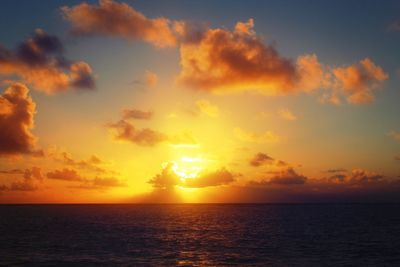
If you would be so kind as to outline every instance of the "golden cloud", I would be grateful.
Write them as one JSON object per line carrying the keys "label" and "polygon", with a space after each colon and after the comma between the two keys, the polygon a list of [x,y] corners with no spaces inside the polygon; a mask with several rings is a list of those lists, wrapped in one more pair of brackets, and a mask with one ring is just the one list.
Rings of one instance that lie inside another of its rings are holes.
{"label": "golden cloud", "polygon": [[106,35],[122,37],[127,39],[136,40],[143,40],[152,44],[157,47],[166,47],[175,46],[177,41],[172,25],[174,23],[167,19],[162,17],[150,19],[132,7],[125,3],[120,3],[110,0],[100,0],[98,5],[92,5],[87,3],[83,3],[70,7],[65,6],[61,8],[64,18],[72,24],[72,32],[79,35]]}
{"label": "golden cloud", "polygon": [[36,141],[36,137],[32,134],[31,130],[34,126],[34,117],[36,110],[36,104],[29,95],[29,89],[24,85],[20,83],[13,83],[0,97],[0,122],[0,155],[32,154],[37,153],[34,149]]}

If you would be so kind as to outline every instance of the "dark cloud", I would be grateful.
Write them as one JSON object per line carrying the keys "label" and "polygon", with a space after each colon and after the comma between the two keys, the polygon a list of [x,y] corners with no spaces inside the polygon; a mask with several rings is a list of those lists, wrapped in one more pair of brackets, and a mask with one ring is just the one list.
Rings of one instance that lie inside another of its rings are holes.
{"label": "dark cloud", "polygon": [[56,161],[64,163],[64,164],[75,168],[84,169],[90,170],[99,173],[105,173],[109,172],[116,173],[108,170],[102,166],[106,164],[106,162],[95,155],[90,156],[88,159],[82,160],[78,160],[73,158],[69,153],[65,152],[61,152],[59,153],[52,153],[52,156]]}
{"label": "dark cloud", "polygon": [[264,187],[262,186],[281,185],[302,185],[306,183],[308,179],[307,177],[297,173],[293,168],[289,167],[288,167],[281,170],[269,173],[274,175],[266,179],[264,179],[260,181],[253,181],[249,182],[249,186],[259,186]]}
{"label": "dark cloud", "polygon": [[67,181],[75,181],[80,182],[85,181],[85,177],[84,179],[81,175],[79,175],[77,171],[73,169],[63,168],[65,169],[59,170],[55,170],[47,173],[47,178],[51,179]]}
{"label": "dark cloud", "polygon": [[53,93],[68,90],[68,88],[85,89],[95,89],[95,84],[91,68],[86,62],[78,61],[76,62],[65,59],[63,55],[63,47],[61,41],[55,36],[49,35],[39,28],[30,38],[21,43],[15,51],[10,51],[5,48],[0,46],[0,75],[7,76],[15,75],[21,77],[24,82],[32,85],[36,89],[48,93]]}
{"label": "dark cloud", "polygon": [[187,132],[181,133],[183,134],[170,135],[148,128],[138,128],[128,119],[149,120],[153,117],[153,112],[147,111],[143,111],[135,109],[125,109],[122,113],[122,119],[116,122],[106,124],[106,127],[112,131],[114,139],[123,141],[127,141],[141,146],[153,146],[162,143],[169,143],[175,145],[194,145],[198,143],[191,134]]}
{"label": "dark cloud", "polygon": [[275,160],[266,154],[259,152],[261,153],[257,153],[250,161],[250,165],[256,167],[260,166],[268,162]]}
{"label": "dark cloud", "polygon": [[347,170],[342,168],[339,168],[335,169],[329,169],[323,172],[330,173],[340,173],[347,172]]}
{"label": "dark cloud", "polygon": [[128,141],[138,145],[147,146],[153,146],[157,144],[161,143],[167,140],[169,138],[165,134],[158,132],[148,128],[138,129],[132,124],[125,120],[121,120],[115,123],[111,123],[107,124],[107,128],[114,130],[114,139],[119,140]]}
{"label": "dark cloud", "polygon": [[101,177],[97,176],[94,178],[89,179],[85,178],[74,169],[64,168],[60,170],[56,170],[47,173],[47,178],[51,179],[60,180],[68,182],[76,182],[79,184],[74,186],[69,186],[70,188],[81,189],[97,189],[102,190],[115,187],[124,187],[128,185],[125,182],[115,177]]}
{"label": "dark cloud", "polygon": [[32,154],[36,153],[35,148],[36,139],[30,130],[34,127],[34,117],[36,110],[36,104],[29,95],[29,90],[25,85],[18,83],[13,83],[0,97],[0,122],[0,156],[5,155]]}
{"label": "dark cloud", "polygon": [[153,112],[151,111],[144,111],[136,109],[125,109],[122,111],[122,115],[123,119],[127,120],[129,119],[146,120],[150,120],[153,116]]}

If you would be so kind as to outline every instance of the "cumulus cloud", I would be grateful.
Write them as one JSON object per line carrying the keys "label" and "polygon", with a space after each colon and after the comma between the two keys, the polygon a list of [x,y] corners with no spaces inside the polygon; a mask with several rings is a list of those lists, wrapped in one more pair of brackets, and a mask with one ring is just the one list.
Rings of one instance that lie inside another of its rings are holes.
{"label": "cumulus cloud", "polygon": [[285,108],[283,109],[278,110],[278,115],[282,118],[289,121],[293,121],[297,120],[296,114],[295,116],[289,109]]}
{"label": "cumulus cloud", "polygon": [[240,128],[235,128],[234,131],[235,135],[241,140],[246,142],[267,143],[275,143],[277,142],[281,139],[278,135],[271,131],[267,131],[263,133],[259,133],[247,131]]}
{"label": "cumulus cloud", "polygon": [[34,126],[34,117],[36,110],[36,104],[29,95],[29,89],[24,85],[19,83],[15,83],[5,90],[5,91],[0,97],[0,122],[0,155],[36,154],[35,147],[36,139],[31,131]]}
{"label": "cumulus cloud", "polygon": [[388,80],[388,74],[370,59],[366,58],[355,64],[336,68],[322,64],[315,54],[301,55],[294,61],[280,55],[274,46],[264,44],[261,38],[257,36],[254,30],[254,20],[251,19],[247,22],[238,22],[233,30],[221,28],[205,28],[201,34],[196,34],[197,38],[187,42],[183,41],[180,46],[181,62],[182,69],[178,80],[183,84],[195,89],[211,92],[227,93],[239,91],[254,91],[268,95],[278,95],[299,92],[310,92],[320,89],[328,90],[320,98],[320,102],[327,102],[335,104],[340,104],[342,95],[346,97],[348,104],[364,104],[375,100],[374,91],[381,86],[383,81]]}
{"label": "cumulus cloud", "polygon": [[266,94],[276,94],[282,92],[286,92],[293,91],[296,80],[296,68],[293,62],[279,55],[274,47],[264,45],[252,29],[254,25],[253,20],[250,20],[246,23],[238,23],[233,31],[219,28],[213,29],[207,29],[196,42],[195,41],[182,43],[180,49],[182,70],[180,74],[179,81],[188,86],[201,90],[209,91],[256,90]]}
{"label": "cumulus cloud", "polygon": [[72,33],[79,35],[101,35],[121,37],[132,40],[142,40],[152,44],[157,47],[168,47],[175,46],[177,41],[173,28],[173,22],[163,17],[152,19],[148,18],[137,10],[125,3],[120,3],[110,0],[100,0],[98,5],[93,4],[83,3],[70,7],[65,6],[61,8],[64,18],[72,24]]}
{"label": "cumulus cloud", "polygon": [[211,117],[218,117],[219,115],[219,110],[218,106],[215,105],[210,103],[208,100],[202,99],[200,101],[199,99],[196,103],[197,108],[203,113]]}
{"label": "cumulus cloud", "polygon": [[388,79],[388,75],[381,67],[374,64],[371,59],[365,58],[358,63],[345,67],[339,67],[333,69],[333,74],[335,77],[335,86],[341,90],[346,96],[348,102],[352,104],[363,104],[371,102],[375,99],[373,92],[373,90],[379,88],[382,82]]}
{"label": "cumulus cloud", "polygon": [[136,109],[124,109],[122,112],[122,116],[125,120],[129,119],[146,120],[150,120],[153,116],[153,112],[151,111],[144,111]]}
{"label": "cumulus cloud", "polygon": [[171,189],[175,186],[180,186],[188,188],[200,188],[218,186],[229,184],[235,181],[235,175],[231,173],[231,172],[224,168],[211,172],[200,173],[197,177],[192,178],[182,179],[173,171],[174,163],[169,163],[162,169],[161,173],[156,175],[147,182],[155,188],[162,189]]}
{"label": "cumulus cloud", "polygon": [[61,91],[65,91],[69,88],[84,89],[93,89],[95,85],[91,67],[85,62],[80,61],[76,62],[70,61],[64,58],[63,53],[64,49],[60,40],[55,36],[50,35],[39,28],[30,38],[21,43],[15,51],[10,51],[0,45],[0,75],[7,76],[17,75],[25,82],[32,85],[37,90],[47,93],[53,93]]}

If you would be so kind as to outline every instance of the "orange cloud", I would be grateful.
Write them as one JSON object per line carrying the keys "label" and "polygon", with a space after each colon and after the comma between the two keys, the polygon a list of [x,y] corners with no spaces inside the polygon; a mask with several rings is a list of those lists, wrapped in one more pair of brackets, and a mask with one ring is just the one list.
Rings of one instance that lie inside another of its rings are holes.
{"label": "orange cloud", "polygon": [[30,130],[34,127],[34,117],[36,110],[36,104],[28,94],[29,90],[25,85],[18,83],[13,83],[0,97],[0,110],[3,110],[0,114],[0,155],[34,154],[38,151],[34,150],[36,139]]}
{"label": "orange cloud", "polygon": [[238,23],[233,31],[218,28],[214,29],[207,29],[195,43],[195,41],[182,43],[180,49],[182,70],[179,77],[179,81],[185,85],[201,90],[209,91],[228,92],[234,90],[256,90],[265,94],[273,95],[278,93],[293,91],[296,80],[296,71],[295,64],[289,60],[280,56],[274,47],[264,45],[252,29],[254,24],[253,19],[246,23]]}
{"label": "orange cloud", "polygon": [[375,97],[372,91],[380,87],[380,83],[388,79],[388,74],[384,72],[382,68],[374,64],[369,58],[365,58],[358,63],[346,67],[342,67],[334,68],[332,72],[335,77],[335,86],[345,94],[349,103],[356,104],[362,104],[372,102],[375,98]]}
{"label": "orange cloud", "polygon": [[107,35],[121,37],[132,40],[143,40],[152,44],[157,47],[168,47],[175,46],[177,41],[175,34],[172,28],[172,22],[165,18],[161,17],[153,19],[149,19],[141,13],[125,3],[120,3],[110,0],[100,0],[98,5],[93,5],[86,3],[82,3],[72,7],[65,6],[61,8],[64,18],[72,24],[72,32],[79,35]]}
{"label": "orange cloud", "polygon": [[64,58],[63,53],[63,46],[59,39],[55,36],[49,35],[39,28],[33,36],[19,45],[15,52],[7,50],[0,46],[0,75],[7,75],[9,76],[16,75],[20,77],[27,83],[33,85],[34,88],[45,93],[53,93],[61,91],[66,91],[70,87],[78,89],[93,89],[95,85],[91,67],[86,62],[72,62]]}
{"label": "orange cloud", "polygon": [[221,28],[201,28],[202,32],[196,27],[194,35],[190,30],[182,31],[183,35],[196,36],[188,41],[183,40],[180,47],[181,61],[181,72],[177,80],[184,85],[196,89],[210,92],[229,93],[239,91],[253,91],[267,95],[278,95],[296,92],[311,92],[321,88],[327,90],[319,101],[340,104],[340,95],[345,95],[349,104],[360,104],[369,103],[375,99],[373,91],[381,86],[382,81],[388,80],[388,76],[381,67],[376,65],[371,59],[367,58],[354,65],[335,68],[321,64],[315,54],[299,56],[295,62],[280,55],[273,46],[265,45],[253,29],[255,20],[251,19],[247,22],[238,22],[233,31]]}

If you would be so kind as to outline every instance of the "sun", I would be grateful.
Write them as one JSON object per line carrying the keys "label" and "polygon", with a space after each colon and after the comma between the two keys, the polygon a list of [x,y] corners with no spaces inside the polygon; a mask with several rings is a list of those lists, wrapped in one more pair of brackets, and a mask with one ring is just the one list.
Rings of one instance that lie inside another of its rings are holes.
{"label": "sun", "polygon": [[178,160],[174,161],[172,168],[173,172],[184,182],[187,179],[192,179],[197,178],[204,168],[204,165],[205,161],[203,158],[199,157],[193,157],[183,156]]}

